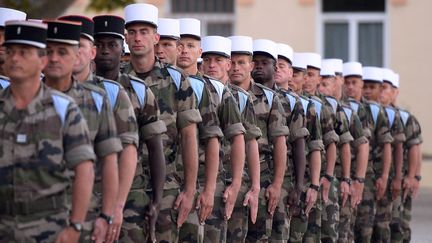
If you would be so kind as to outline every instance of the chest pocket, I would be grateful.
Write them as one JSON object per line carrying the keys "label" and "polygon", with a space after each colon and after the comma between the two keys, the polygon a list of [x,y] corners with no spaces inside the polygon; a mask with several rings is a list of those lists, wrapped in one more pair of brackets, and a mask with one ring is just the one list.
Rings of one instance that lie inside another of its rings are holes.
{"label": "chest pocket", "polygon": [[321,111],[322,107],[322,103],[319,101],[313,98],[309,99],[313,102],[316,108],[316,112],[317,112],[318,119],[320,119]]}
{"label": "chest pocket", "polygon": [[91,94],[97,109],[98,113],[99,114],[100,114],[102,109],[103,103],[103,96],[100,94],[94,91],[91,91]]}
{"label": "chest pocket", "polygon": [[352,110],[351,109],[347,107],[343,107],[343,109],[349,123],[351,123]]}
{"label": "chest pocket", "polygon": [[238,103],[239,107],[240,113],[243,113],[244,110],[247,102],[248,96],[244,93],[239,91],[238,93],[239,99],[239,105]]}
{"label": "chest pocket", "polygon": [[212,85],[213,85],[217,92],[219,97],[219,102],[223,101],[222,100],[223,93],[224,87],[224,85],[220,82],[210,78],[211,79],[209,79]]}
{"label": "chest pocket", "polygon": [[379,106],[375,104],[369,104],[369,105],[371,112],[374,124],[376,126],[379,110]]}
{"label": "chest pocket", "polygon": [[395,120],[395,110],[389,107],[386,107],[385,109],[389,120],[390,128],[391,128]]}
{"label": "chest pocket", "polygon": [[196,97],[197,97],[198,105],[201,103],[204,89],[204,81],[195,77],[190,76],[189,78],[191,86],[194,92]]}
{"label": "chest pocket", "polygon": [[269,110],[271,110],[273,101],[274,93],[272,91],[265,89],[263,89],[265,95],[267,99],[269,107]]}
{"label": "chest pocket", "polygon": [[326,99],[330,104],[333,110],[334,115],[335,114],[337,110],[337,102],[334,98],[330,97],[326,97]]}
{"label": "chest pocket", "polygon": [[10,84],[11,83],[7,80],[3,79],[0,78],[0,85],[1,89],[6,89]]}
{"label": "chest pocket", "polygon": [[353,110],[354,112],[358,113],[359,104],[353,101],[350,101],[350,106]]}
{"label": "chest pocket", "polygon": [[167,67],[167,70],[174,82],[177,88],[177,90],[180,90],[181,78],[181,73],[179,71],[169,67]]}
{"label": "chest pocket", "polygon": [[304,114],[306,117],[308,106],[308,105],[310,101],[302,97],[300,97],[300,100],[304,109]]}
{"label": "chest pocket", "polygon": [[[286,97],[287,97],[290,103],[290,111],[292,112],[294,108],[296,100],[295,97],[288,93],[286,93]],[[305,110],[307,109],[306,107]]]}
{"label": "chest pocket", "polygon": [[138,98],[139,104],[140,102],[140,106],[142,109],[145,105],[145,102],[146,88],[145,84],[141,82],[131,79],[130,81],[133,89],[135,92]]}
{"label": "chest pocket", "polygon": [[401,110],[399,110],[399,113],[401,117],[404,127],[406,126],[409,116],[409,113],[405,111]]}
{"label": "chest pocket", "polygon": [[69,107],[70,102],[69,100],[61,96],[53,94],[52,97],[55,109],[60,118],[62,125],[63,126],[64,126],[67,113],[68,105]]}
{"label": "chest pocket", "polygon": [[117,84],[107,81],[103,81],[103,84],[107,93],[109,102],[110,102],[111,107],[111,111],[113,111],[115,104],[116,104],[118,95],[120,88]]}

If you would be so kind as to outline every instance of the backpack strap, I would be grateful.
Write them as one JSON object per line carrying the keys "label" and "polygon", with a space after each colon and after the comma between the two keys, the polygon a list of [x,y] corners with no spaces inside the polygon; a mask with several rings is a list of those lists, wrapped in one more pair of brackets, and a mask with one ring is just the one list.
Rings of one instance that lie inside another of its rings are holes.
{"label": "backpack strap", "polygon": [[66,98],[61,96],[57,94],[51,94],[52,97],[54,105],[56,111],[59,116],[62,123],[62,126],[64,126],[68,107],[71,102],[71,101]]}

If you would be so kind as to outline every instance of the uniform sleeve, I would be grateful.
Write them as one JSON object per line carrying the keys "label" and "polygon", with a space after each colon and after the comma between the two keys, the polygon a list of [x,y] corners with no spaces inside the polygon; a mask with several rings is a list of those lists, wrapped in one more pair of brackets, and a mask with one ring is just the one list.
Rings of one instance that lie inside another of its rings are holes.
{"label": "uniform sleeve", "polygon": [[225,87],[222,99],[221,105],[219,106],[218,113],[219,118],[221,127],[224,135],[227,140],[231,140],[234,136],[245,133],[245,129],[242,123],[239,109],[237,103],[229,90]]}
{"label": "uniform sleeve", "polygon": [[338,103],[337,110],[335,117],[336,121],[335,126],[335,130],[336,132],[339,136],[339,145],[345,144],[350,142],[354,140],[352,135],[349,130],[349,123],[348,119],[343,110],[342,106]]}
{"label": "uniform sleeve", "polygon": [[289,134],[289,129],[286,125],[286,119],[283,114],[284,114],[283,108],[277,95],[274,95],[272,104],[268,120],[268,131],[269,141],[271,141],[275,138],[279,136],[288,136]]}
{"label": "uniform sleeve", "polygon": [[404,130],[401,118],[399,112],[395,111],[395,115],[393,125],[391,128],[391,134],[393,138],[393,144],[401,143],[405,142],[406,138],[404,132]]}
{"label": "uniform sleeve", "polygon": [[318,118],[314,104],[310,101],[309,104],[307,108],[306,119],[306,125],[310,134],[307,138],[307,140],[306,140],[309,152],[315,151],[317,150],[321,151],[324,150],[324,146],[322,138],[322,132],[321,125]]}
{"label": "uniform sleeve", "polygon": [[90,139],[89,130],[86,122],[82,114],[77,105],[73,102],[71,102],[68,107],[67,114],[64,125],[63,133],[64,135],[63,140],[64,154],[67,168],[72,169],[76,166],[82,162],[89,160],[94,161],[96,157],[94,153],[93,147]]}
{"label": "uniform sleeve", "polygon": [[336,133],[334,129],[333,120],[331,116],[331,112],[328,106],[324,105],[323,104],[321,111],[320,121],[322,130],[323,138],[323,142],[325,147],[331,143],[338,143],[339,141],[339,137]]}
{"label": "uniform sleeve", "polygon": [[194,123],[198,123],[202,121],[202,119],[196,105],[197,101],[190,83],[189,79],[182,76],[181,85],[179,90],[176,94],[177,98],[177,126],[179,130],[190,125]]}
{"label": "uniform sleeve", "polygon": [[199,134],[200,140],[206,140],[213,137],[222,138],[223,134],[220,125],[220,121],[217,112],[217,105],[213,99],[210,93],[211,92],[205,83],[200,104],[199,103],[198,108],[202,118],[202,120],[199,124],[198,129],[199,127]]}
{"label": "uniform sleeve", "polygon": [[114,118],[114,116],[107,98],[105,95],[103,98],[103,103],[101,112],[99,114],[99,125],[97,133],[94,142],[95,153],[100,157],[104,157],[105,156],[112,153],[116,153],[122,150],[121,142],[117,134],[117,130]]}
{"label": "uniform sleeve", "polygon": [[355,148],[364,143],[368,142],[368,140],[365,134],[363,129],[362,124],[358,115],[356,114],[358,113],[353,112],[352,114],[350,126],[350,132],[353,137],[354,140],[351,143],[351,145]]}
{"label": "uniform sleeve", "polygon": [[132,104],[124,88],[120,88],[118,95],[117,100],[114,106],[114,116],[117,128],[117,131],[121,141],[124,146],[127,145],[132,144],[138,147],[138,127],[136,118]]}
{"label": "uniform sleeve", "polygon": [[297,140],[297,139],[306,137],[310,134],[306,127],[306,120],[304,110],[302,105],[299,99],[297,97],[296,103],[292,112],[291,111],[290,119],[288,119],[289,129],[290,130],[289,141],[291,143]]}
{"label": "uniform sleeve", "polygon": [[262,135],[262,133],[260,129],[257,125],[255,111],[251,98],[248,95],[248,99],[245,106],[244,110],[242,114],[242,119],[243,125],[246,131],[245,136],[245,140],[248,141],[254,139],[258,140]]}
{"label": "uniform sleeve", "polygon": [[152,91],[148,88],[146,88],[146,95],[145,104],[142,110],[141,109],[137,118],[140,134],[140,143],[162,133],[166,132],[167,130],[165,123],[160,119],[160,112],[158,104],[156,99]]}
{"label": "uniform sleeve", "polygon": [[407,122],[405,130],[405,134],[406,138],[405,145],[406,148],[410,148],[411,146],[420,144],[423,142],[421,132],[421,128],[419,123],[415,116],[411,114]]}
{"label": "uniform sleeve", "polygon": [[387,143],[392,143],[393,139],[390,132],[389,124],[387,116],[382,106],[380,106],[380,110],[378,115],[376,127],[375,131],[377,140],[380,145]]}

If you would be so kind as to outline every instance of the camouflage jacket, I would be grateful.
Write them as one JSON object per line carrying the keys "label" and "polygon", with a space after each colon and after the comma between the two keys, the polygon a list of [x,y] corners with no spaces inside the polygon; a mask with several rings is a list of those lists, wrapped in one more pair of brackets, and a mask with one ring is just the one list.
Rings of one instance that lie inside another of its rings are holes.
{"label": "camouflage jacket", "polygon": [[[143,81],[151,90],[157,99],[160,111],[160,119],[164,122],[167,129],[166,133],[162,134],[162,139],[164,148],[165,158],[167,165],[167,178],[165,184],[164,189],[175,189],[180,187],[181,183],[181,178],[177,172],[176,161],[180,147],[180,130],[192,124],[197,124],[202,120],[197,107],[195,95],[188,78],[183,75],[178,69],[172,66],[167,66],[156,59],[153,69]],[[136,75],[130,62],[125,68],[124,72],[136,76]]]}
{"label": "camouflage jacket", "polygon": [[[95,160],[95,155],[91,143],[89,131],[85,119],[77,105],[70,97],[49,88],[41,82],[41,87],[29,105],[24,109],[19,110],[15,108],[10,87],[0,92],[0,122],[1,126],[0,139],[0,197],[1,201],[0,210],[3,214],[6,208],[16,207],[36,210],[42,206],[46,209],[46,203],[60,194],[66,196],[66,191],[71,179],[67,173],[68,169],[72,169],[80,163],[87,160]],[[15,219],[22,222],[48,216],[52,211],[47,212],[42,216],[45,210],[39,210],[36,217],[31,215],[20,215],[19,211]],[[56,205],[57,208],[65,211],[67,204]],[[61,202],[67,202],[64,197]]]}

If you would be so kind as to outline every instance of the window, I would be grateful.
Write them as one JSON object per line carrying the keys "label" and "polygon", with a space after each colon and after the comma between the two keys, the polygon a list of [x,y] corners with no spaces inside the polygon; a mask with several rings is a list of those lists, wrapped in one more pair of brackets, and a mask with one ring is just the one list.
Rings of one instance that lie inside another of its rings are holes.
{"label": "window", "polygon": [[320,48],[325,58],[340,58],[346,61],[359,61],[365,66],[386,66],[387,47],[386,45],[386,27],[385,0],[352,0],[348,1],[340,0],[322,0],[320,9],[321,13],[321,25],[319,29],[321,32]]}
{"label": "window", "polygon": [[180,18],[189,17],[199,19],[201,22],[201,32],[202,36],[211,35],[229,36],[234,34],[234,24],[235,18],[234,14],[235,0],[170,0],[170,7],[171,17],[176,18]]}

